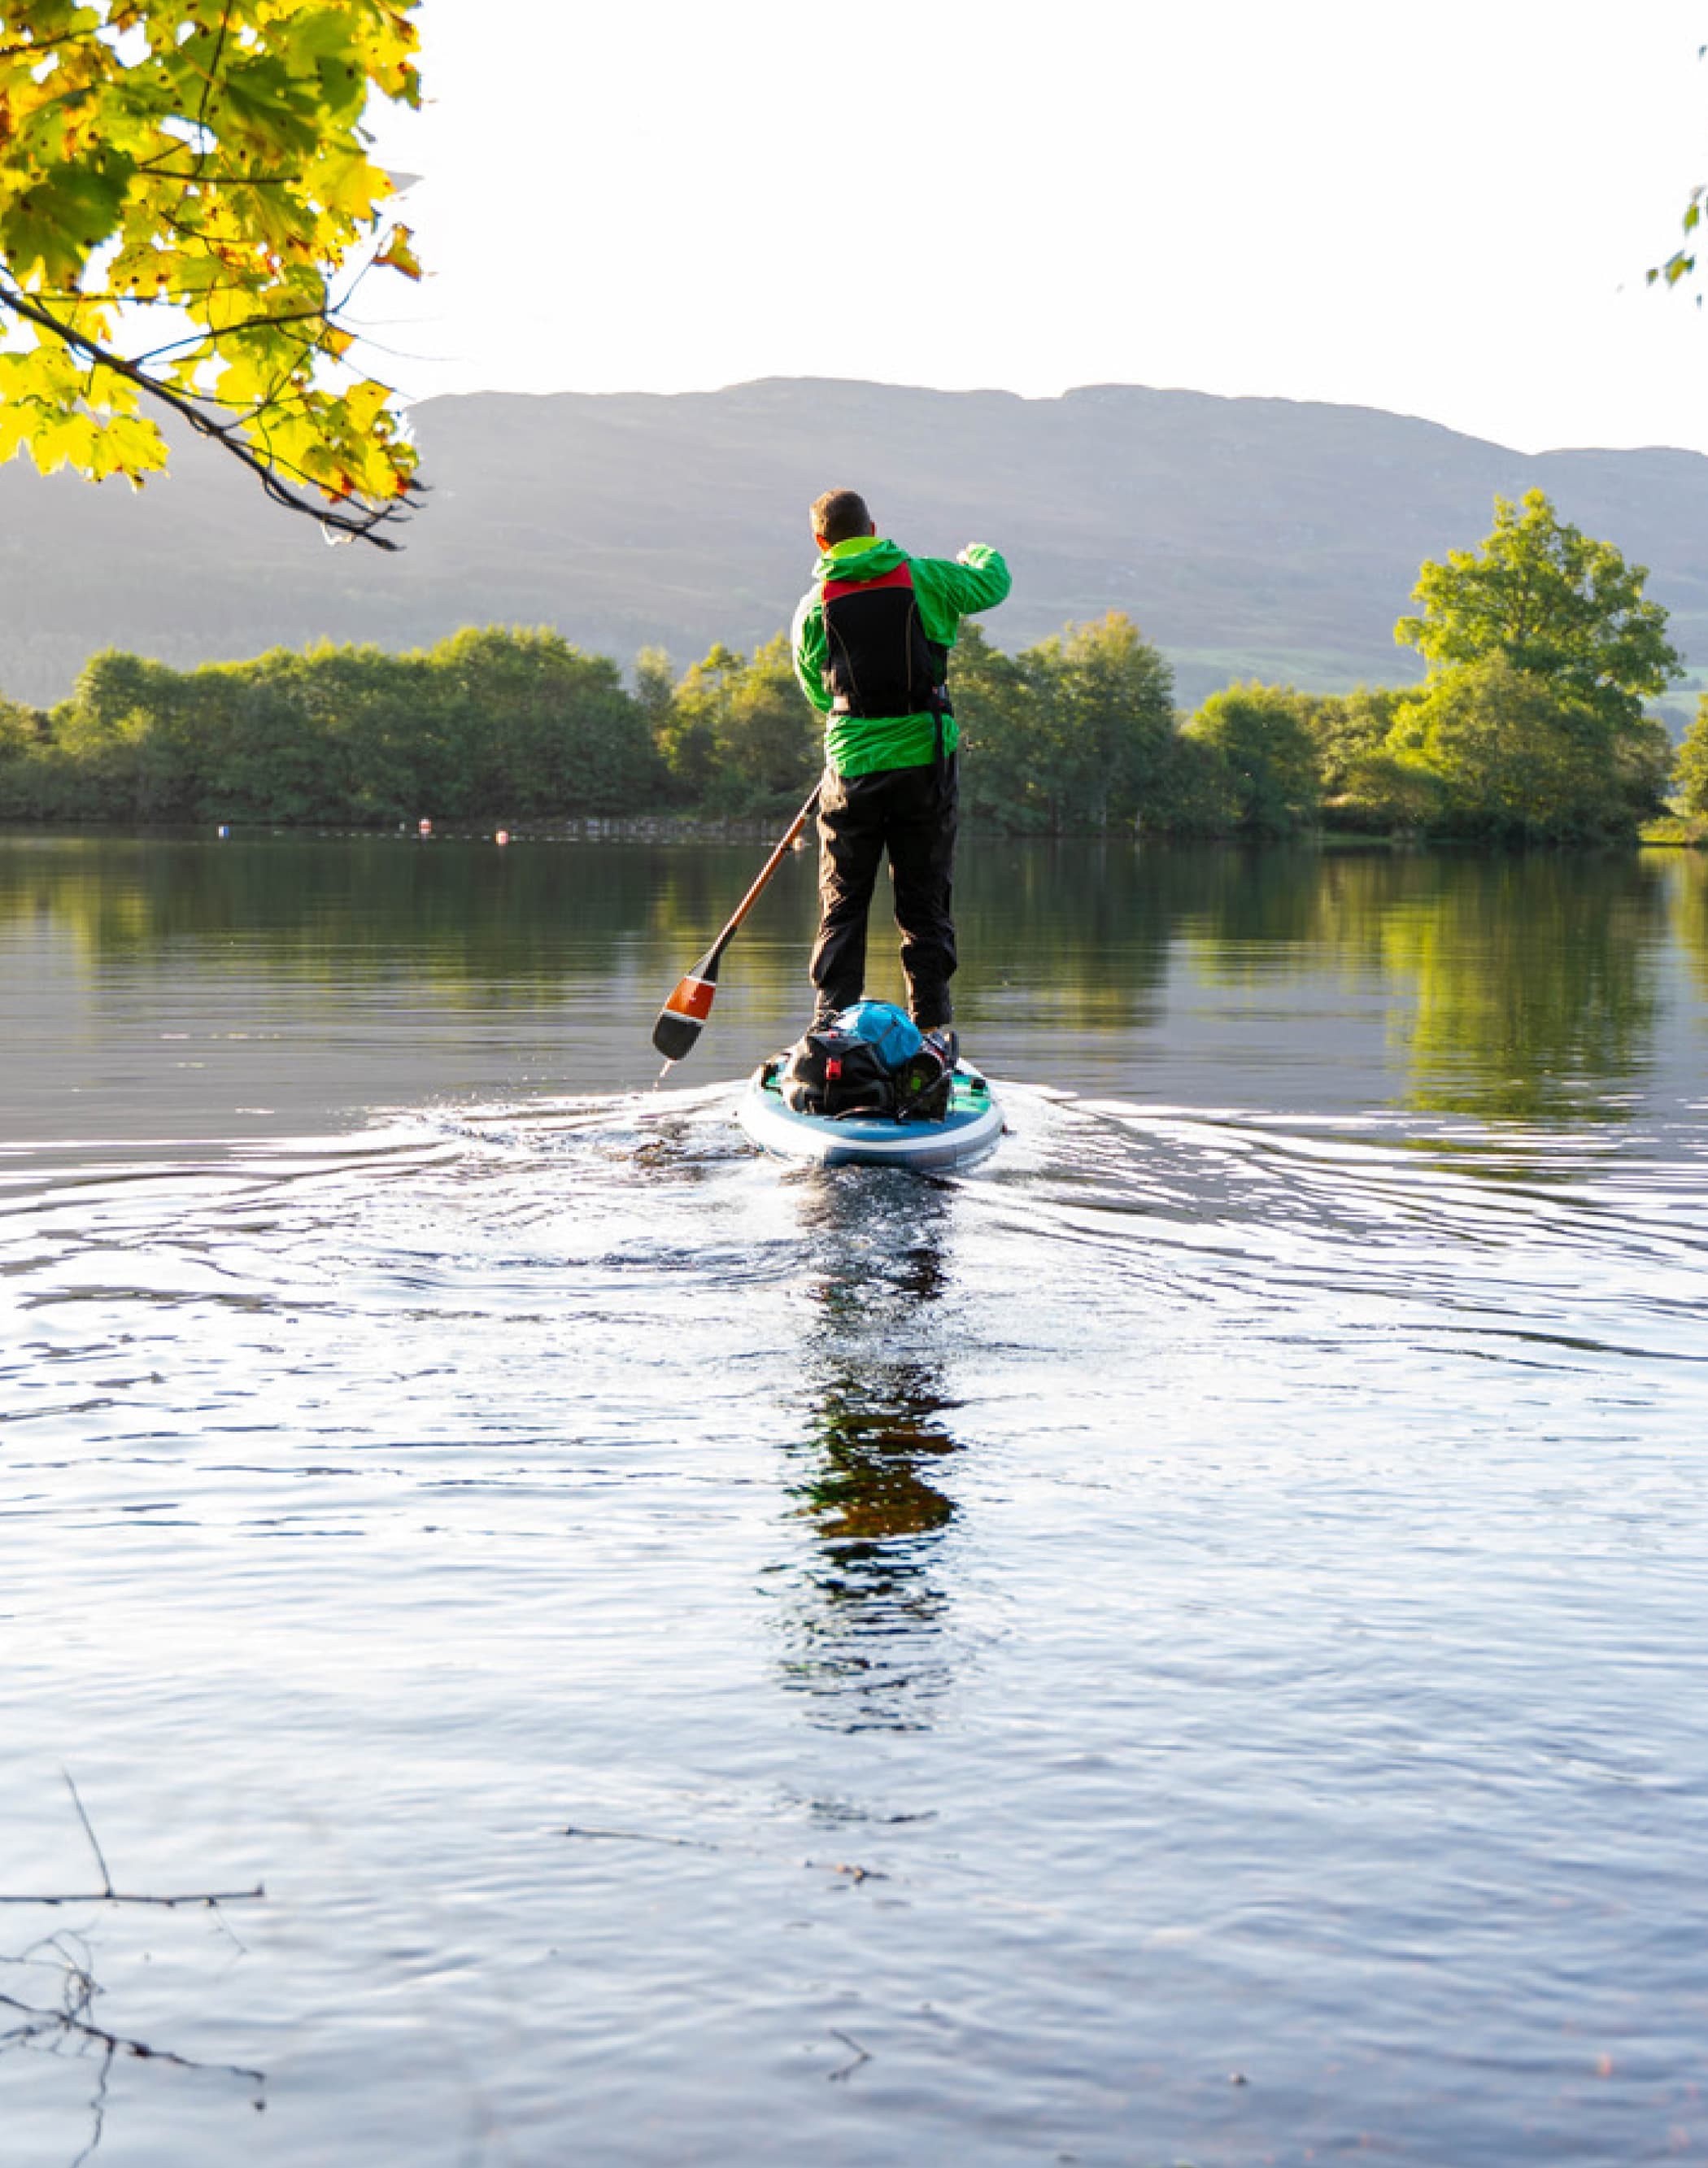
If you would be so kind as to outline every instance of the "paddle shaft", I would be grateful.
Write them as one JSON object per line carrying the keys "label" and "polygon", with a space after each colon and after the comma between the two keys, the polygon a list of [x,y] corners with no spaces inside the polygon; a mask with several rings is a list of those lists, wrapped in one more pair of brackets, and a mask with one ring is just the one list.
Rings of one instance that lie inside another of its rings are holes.
{"label": "paddle shaft", "polygon": [[823,782],[817,784],[778,842],[703,960],[703,964],[714,966],[818,806]]}

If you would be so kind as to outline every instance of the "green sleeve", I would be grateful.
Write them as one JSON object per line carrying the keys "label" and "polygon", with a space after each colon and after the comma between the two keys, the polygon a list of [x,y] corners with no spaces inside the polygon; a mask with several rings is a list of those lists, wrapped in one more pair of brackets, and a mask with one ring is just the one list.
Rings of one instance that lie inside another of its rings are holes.
{"label": "green sleeve", "polygon": [[970,544],[955,561],[918,557],[910,561],[915,592],[920,599],[921,615],[927,637],[949,646],[954,644],[960,619],[999,605],[1010,592],[1012,580],[1002,555],[989,545]]}
{"label": "green sleeve", "polygon": [[796,612],[790,640],[795,675],[809,701],[820,714],[829,714],[833,699],[823,677],[827,649],[820,594],[816,587],[804,597]]}

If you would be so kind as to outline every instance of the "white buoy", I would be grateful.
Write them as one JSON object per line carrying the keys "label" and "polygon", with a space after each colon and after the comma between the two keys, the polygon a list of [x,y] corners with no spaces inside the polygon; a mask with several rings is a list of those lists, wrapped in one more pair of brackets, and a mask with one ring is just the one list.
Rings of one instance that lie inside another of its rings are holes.
{"label": "white buoy", "polygon": [[428,818],[424,817],[419,820],[417,826],[417,833],[423,838],[430,837],[432,831],[432,821]]}
{"label": "white buoy", "polygon": [[495,838],[496,843],[500,846],[507,846],[510,841],[510,835],[507,830],[501,829],[497,831]]}
{"label": "white buoy", "polygon": [[217,836],[220,840],[229,840],[231,831],[228,824],[220,824],[217,829]]}

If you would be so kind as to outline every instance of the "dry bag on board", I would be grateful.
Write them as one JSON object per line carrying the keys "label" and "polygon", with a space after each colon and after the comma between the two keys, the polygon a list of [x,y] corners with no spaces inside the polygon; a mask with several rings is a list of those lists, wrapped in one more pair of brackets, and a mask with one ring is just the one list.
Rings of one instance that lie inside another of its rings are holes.
{"label": "dry bag on board", "polygon": [[888,1116],[900,1120],[940,1119],[947,1110],[951,1082],[949,1067],[904,1012],[889,1003],[863,1000],[804,1035],[784,1057],[779,1087],[786,1104],[795,1111],[833,1119],[859,1114]]}

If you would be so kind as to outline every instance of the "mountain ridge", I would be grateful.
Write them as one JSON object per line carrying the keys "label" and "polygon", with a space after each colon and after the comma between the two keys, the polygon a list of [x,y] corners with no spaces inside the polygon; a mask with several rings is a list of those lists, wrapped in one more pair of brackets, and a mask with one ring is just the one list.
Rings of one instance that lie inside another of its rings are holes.
{"label": "mountain ridge", "polygon": [[1126,610],[1173,661],[1184,702],[1239,676],[1286,680],[1318,691],[1415,677],[1416,661],[1391,640],[1424,559],[1477,543],[1493,524],[1493,497],[1544,487],[1562,515],[1651,568],[1650,592],[1672,612],[1674,641],[1708,672],[1708,582],[1698,539],[1708,529],[1708,456],[1674,448],[1569,448],[1530,454],[1382,409],[1122,385],[1085,385],[1045,400],[998,390],[947,392],[846,379],[771,377],[704,393],[448,394],[411,410],[432,493],[398,555],[324,547],[310,525],[268,507],[247,477],[204,446],[174,445],[173,476],[135,496],[9,465],[0,479],[0,692],[42,704],[64,696],[89,654],[118,646],[183,667],[325,640],[418,647],[473,622],[546,624],[627,666],[642,645],[664,646],[683,667],[719,640],[747,650],[784,627],[812,569],[805,507],[827,485],[862,486],[883,530],[920,553],[951,554],[969,538],[996,543],[1015,570],[1015,593],[988,628],[1010,650],[1111,608]]}

